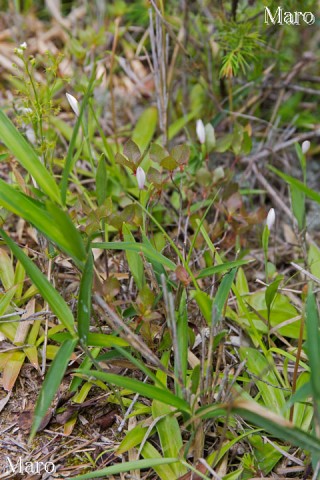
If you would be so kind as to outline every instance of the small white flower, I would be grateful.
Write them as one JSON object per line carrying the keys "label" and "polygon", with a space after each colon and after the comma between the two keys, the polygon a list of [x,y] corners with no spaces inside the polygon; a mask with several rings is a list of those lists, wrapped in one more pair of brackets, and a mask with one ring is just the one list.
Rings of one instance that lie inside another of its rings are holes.
{"label": "small white flower", "polygon": [[27,48],[27,44],[28,43],[24,42],[17,48],[15,48],[14,52],[17,54],[22,56],[24,54],[24,50]]}
{"label": "small white flower", "polygon": [[136,176],[138,184],[139,189],[142,190],[144,189],[144,187],[146,179],[146,175],[142,167],[139,166],[136,171]]}
{"label": "small white flower", "polygon": [[204,125],[202,120],[200,119],[198,119],[196,123],[196,132],[198,139],[201,144],[204,144],[206,139],[206,134]]}
{"label": "small white flower", "polygon": [[75,97],[68,93],[66,93],[66,96],[69,103],[76,116],[79,116],[79,103]]}
{"label": "small white flower", "polygon": [[29,142],[34,145],[36,144],[36,139],[35,132],[34,132],[33,128],[27,128],[26,132],[26,136]]}
{"label": "small white flower", "polygon": [[266,221],[266,224],[269,230],[269,232],[272,228],[275,222],[275,212],[274,208],[271,208],[268,213]]}
{"label": "small white flower", "polygon": [[301,146],[303,154],[305,154],[309,151],[311,143],[310,145],[310,141],[307,140],[303,142]]}

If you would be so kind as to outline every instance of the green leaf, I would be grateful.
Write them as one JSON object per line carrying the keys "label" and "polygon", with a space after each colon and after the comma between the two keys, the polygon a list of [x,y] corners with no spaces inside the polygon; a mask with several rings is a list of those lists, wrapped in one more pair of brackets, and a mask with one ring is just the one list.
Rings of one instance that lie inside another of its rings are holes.
{"label": "green leaf", "polygon": [[190,149],[187,145],[181,144],[183,145],[178,145],[173,148],[170,153],[171,157],[174,158],[176,162],[180,165],[184,165],[188,164],[190,156]]}
{"label": "green leaf", "polygon": [[218,320],[222,313],[230,292],[235,276],[237,268],[233,268],[230,272],[225,275],[219,287],[213,303],[213,304],[217,309],[217,318]]}
{"label": "green leaf", "polygon": [[140,445],[144,438],[148,430],[148,427],[145,427],[140,424],[137,424],[133,429],[128,431],[125,437],[121,442],[119,446],[116,451],[116,455],[120,455],[137,446]]}
{"label": "green leaf", "polygon": [[98,165],[96,173],[96,186],[97,200],[98,206],[101,206],[105,200],[107,195],[107,175],[106,164],[105,160],[104,155],[101,155]]}
{"label": "green leaf", "polygon": [[[116,346],[125,347],[129,345],[127,341],[121,338],[117,337],[113,335],[109,335],[100,333],[88,333],[87,346],[102,347],[111,348]],[[50,337],[55,341],[61,343],[68,339],[70,339],[73,337],[67,332],[61,332],[59,333],[53,333]]]}
{"label": "green leaf", "polygon": [[[157,478],[161,480],[170,480],[180,478],[181,475],[177,476],[173,467],[176,465],[182,465],[178,461],[177,464],[174,464],[154,466],[153,469],[157,475]],[[146,442],[143,447],[141,451],[141,455],[146,459],[159,459],[163,458],[159,452],[150,442]]]}
{"label": "green leaf", "polygon": [[319,456],[320,454],[320,440],[314,436],[296,427],[290,422],[271,410],[262,407],[253,401],[243,400],[239,400],[230,405],[213,405],[199,408],[195,416],[205,419],[212,418],[217,418],[226,415],[234,414],[238,415],[255,425],[259,426],[276,437],[308,451]]}
{"label": "green leaf", "polygon": [[139,149],[143,152],[147,148],[153,137],[157,126],[158,115],[156,107],[151,107],[144,110],[144,111],[138,120],[132,134],[132,140],[138,145]]}
{"label": "green leaf", "polygon": [[311,382],[313,394],[314,399],[319,402],[320,400],[320,381],[319,372],[320,346],[319,314],[314,293],[310,290],[307,297],[306,312],[306,325],[307,337],[306,346],[307,354],[309,359],[311,374],[310,382]]}
{"label": "green leaf", "polygon": [[178,165],[177,161],[171,156],[170,155],[161,160],[160,165],[164,168],[170,171],[173,171]]}
{"label": "green leaf", "polygon": [[165,158],[169,155],[168,151],[166,150],[160,145],[156,143],[153,143],[150,148],[149,153],[150,159],[157,163],[159,163]]}
{"label": "green leaf", "polygon": [[[136,284],[139,290],[143,288],[146,283],[146,279],[145,278],[143,261],[139,253],[135,252],[137,251],[126,250],[126,256],[128,263],[130,271],[134,278]],[[127,224],[123,224],[122,230],[124,241],[131,243],[136,243],[134,238]]]}
{"label": "green leaf", "polygon": [[[188,363],[188,344],[189,340],[188,329],[188,321],[187,294],[186,289],[183,289],[181,296],[180,304],[179,309],[177,313],[177,330],[178,350],[180,359],[179,360],[181,367],[182,380],[185,386],[186,384],[187,373]],[[177,361],[175,361],[175,375],[177,376],[178,372],[176,366],[177,368]]]}
{"label": "green leaf", "polygon": [[4,240],[18,260],[20,261],[31,280],[36,286],[43,297],[48,303],[51,309],[61,322],[69,331],[74,338],[75,335],[73,315],[67,304],[63,298],[51,284],[38,268],[23,251],[20,247],[16,245],[4,231],[3,229],[0,229],[0,233]]}
{"label": "green leaf", "polygon": [[279,286],[284,277],[282,276],[284,275],[278,275],[274,281],[268,286],[265,292],[265,298],[268,314],[268,318],[270,318],[270,313],[272,304],[278,292]]}
{"label": "green leaf", "polygon": [[33,439],[60,385],[66,370],[71,355],[77,345],[78,339],[71,339],[73,340],[68,340],[61,346],[50,367],[47,373],[40,392],[35,409],[33,422],[30,435],[30,439]]}
{"label": "green leaf", "polygon": [[221,264],[209,267],[202,270],[200,272],[196,277],[198,279],[204,278],[213,275],[217,273],[224,273],[224,272],[233,268],[248,264],[251,260],[238,260],[236,261],[228,262]]}
{"label": "green leaf", "polygon": [[15,275],[13,267],[11,258],[9,257],[7,253],[4,249],[0,249],[0,276],[1,282],[5,290],[9,290],[14,284],[14,277]]}
{"label": "green leaf", "polygon": [[304,183],[282,172],[274,167],[268,164],[268,168],[275,173],[289,184],[292,185],[302,192],[307,196],[313,200],[320,204],[320,194],[306,186]]}
{"label": "green leaf", "polygon": [[208,294],[202,291],[192,291],[191,294],[192,298],[194,298],[198,305],[202,314],[209,325],[211,325],[212,321],[212,306],[213,302],[211,298],[210,298]]}
{"label": "green leaf", "polygon": [[111,475],[114,475],[119,473],[128,472],[132,470],[138,470],[154,468],[161,465],[168,465],[174,463],[179,460],[175,458],[152,458],[150,459],[145,459],[122,463],[117,464],[100,470],[75,477],[73,480],[85,480],[95,478],[103,477],[107,478]]}
{"label": "green leaf", "polygon": [[16,190],[10,185],[0,179],[0,203],[3,207],[26,220],[32,224],[48,238],[69,255],[78,262],[84,261],[85,256],[85,251],[81,236],[73,224],[68,214],[59,207],[50,202],[45,205]]}
{"label": "green leaf", "polygon": [[51,217],[52,221],[57,227],[60,233],[64,240],[65,250],[71,255],[73,259],[77,259],[81,262],[85,260],[86,256],[86,253],[83,241],[80,232],[76,228],[67,212],[56,206],[50,202],[46,202],[46,206],[47,210]]}
{"label": "green leaf", "polygon": [[302,231],[305,227],[305,222],[306,218],[305,213],[306,213],[305,208],[305,194],[298,189],[298,188],[293,185],[290,185],[290,189],[292,209],[295,217],[297,219],[298,225],[299,230]]}
{"label": "green leaf", "polygon": [[[159,436],[162,452],[164,457],[178,457],[183,445],[179,424],[177,418],[172,415],[172,410],[170,406],[156,400],[152,401],[152,413],[153,419],[164,416],[161,420],[157,421],[156,426],[157,432]],[[181,464],[178,463],[171,466],[174,473],[174,478],[178,478],[186,472],[186,471]],[[167,374],[158,369],[157,377],[165,386],[167,383]],[[169,359],[170,353],[169,351],[163,354],[162,361],[163,365],[167,367]]]}
{"label": "green leaf", "polygon": [[207,153],[211,153],[211,152],[214,148],[216,144],[216,140],[214,127],[210,124],[212,123],[208,123],[205,127],[205,141],[206,149]]}
{"label": "green leaf", "polygon": [[310,266],[310,270],[313,275],[320,279],[320,251],[318,247],[313,243],[311,243],[309,247],[308,256],[308,265]]}
{"label": "green leaf", "polygon": [[12,153],[20,163],[34,179],[45,194],[46,193],[51,200],[60,203],[60,197],[59,190],[52,175],[51,175],[46,167],[42,164],[33,148],[20,133],[1,109],[0,111],[0,139]]}
{"label": "green leaf", "polygon": [[141,157],[141,153],[139,148],[138,146],[133,140],[129,139],[125,144],[123,150],[123,154],[135,165],[137,165]]}
{"label": "green leaf", "polygon": [[244,347],[240,347],[239,351],[241,360],[246,360],[247,370],[255,376],[255,384],[260,392],[265,406],[273,412],[280,414],[284,412],[286,403],[283,391],[281,389],[278,379],[273,370],[273,366],[267,360],[264,355],[254,348]]}
{"label": "green leaf", "polygon": [[127,251],[128,250],[143,253],[148,259],[160,262],[171,270],[175,270],[176,266],[173,262],[163,255],[156,250],[151,246],[135,242],[93,242],[91,246],[93,248],[103,249],[118,250],[123,250]]}
{"label": "green leaf", "polygon": [[93,256],[91,250],[88,254],[87,260],[84,269],[81,280],[78,301],[78,313],[77,317],[78,325],[78,331],[80,339],[85,345],[87,344],[89,331],[90,322],[91,314],[91,302],[92,288],[94,267]]}
{"label": "green leaf", "polygon": [[148,398],[155,399],[180,410],[187,413],[190,413],[190,407],[187,402],[179,398],[166,389],[161,389],[152,385],[146,384],[134,379],[104,372],[89,370],[85,370],[77,369],[75,372],[104,381],[135,392]]}

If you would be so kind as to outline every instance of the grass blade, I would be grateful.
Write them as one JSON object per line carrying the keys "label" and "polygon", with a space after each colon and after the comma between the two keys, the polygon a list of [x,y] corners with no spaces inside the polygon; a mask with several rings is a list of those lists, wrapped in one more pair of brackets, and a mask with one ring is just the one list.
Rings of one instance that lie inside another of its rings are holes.
{"label": "grass blade", "polygon": [[168,465],[176,462],[179,460],[176,458],[161,458],[153,459],[146,459],[127,462],[118,464],[93,472],[78,476],[73,478],[73,480],[85,480],[95,478],[104,477],[106,478],[111,475],[127,472],[131,470],[137,470],[153,468],[157,466],[164,465]]}
{"label": "grass blade", "polygon": [[273,412],[261,406],[255,402],[248,400],[238,400],[229,405],[214,405],[200,408],[196,413],[196,417],[200,417],[204,419],[212,418],[216,418],[230,414],[239,415],[251,423],[256,425],[280,439],[307,450],[316,455],[320,455],[320,440],[316,437],[294,426],[294,424]]}
{"label": "grass blade", "polygon": [[20,163],[28,172],[32,176],[44,193],[46,193],[51,200],[60,203],[60,197],[59,190],[53,177],[39,159],[36,153],[32,147],[24,138],[1,109],[0,111],[0,130],[1,134],[0,136],[1,140],[12,153]]}
{"label": "grass blade", "polygon": [[138,120],[133,131],[132,135],[132,139],[138,146],[142,153],[147,148],[153,137],[157,126],[158,115],[156,107],[150,107],[144,111]]}
{"label": "grass blade", "polygon": [[50,283],[38,268],[22,250],[19,246],[14,243],[11,239],[4,231],[3,229],[0,229],[0,234],[15,256],[21,263],[32,281],[36,286],[43,297],[48,303],[53,311],[60,321],[69,331],[74,338],[75,335],[73,315],[67,304],[63,298]]}
{"label": "grass blade", "polygon": [[83,370],[79,369],[74,372],[104,381],[135,392],[148,398],[158,400],[168,405],[170,405],[186,413],[190,413],[190,407],[187,402],[179,398],[166,389],[162,389],[149,384],[145,384],[135,379],[124,377],[114,374],[109,374],[109,373],[91,370]]}
{"label": "grass blade", "polygon": [[233,268],[229,273],[225,275],[219,287],[213,303],[213,304],[217,309],[217,319],[219,319],[223,311],[225,305],[228,299],[229,294],[234,280],[237,269],[238,268]]}
{"label": "grass blade", "polygon": [[81,236],[73,224],[68,214],[51,202],[47,202],[46,205],[33,199],[18,191],[10,185],[0,179],[0,203],[3,207],[31,223],[49,239],[70,256],[77,262],[82,262],[85,258],[85,251]]}
{"label": "grass blade", "polygon": [[173,262],[153,248],[141,243],[133,242],[92,242],[92,248],[131,251],[143,253],[148,259],[160,262],[171,270],[175,270],[176,266]]}
{"label": "grass blade", "polygon": [[78,339],[71,339],[73,340],[68,340],[61,346],[48,371],[42,386],[35,409],[34,418],[30,435],[30,439],[33,439],[60,385],[69,361],[70,357],[73,352],[78,341]]}
{"label": "grass blade", "polygon": [[78,325],[78,331],[80,339],[85,345],[87,344],[89,331],[90,322],[91,314],[91,302],[92,288],[94,267],[93,258],[91,250],[88,254],[87,260],[84,269],[81,280],[78,301],[78,313],[77,317]]}
{"label": "grass blade", "polygon": [[[146,283],[144,272],[144,268],[143,261],[139,253],[130,250],[126,250],[126,255],[130,271],[134,278],[137,286],[140,291]],[[122,229],[124,241],[129,242],[136,243],[134,237],[129,228],[125,223]]]}
{"label": "grass blade", "polygon": [[221,264],[209,267],[202,270],[200,272],[196,277],[196,279],[200,279],[203,278],[219,273],[224,273],[224,272],[233,268],[248,264],[251,260],[236,260],[238,261],[234,261]]}
{"label": "grass blade", "polygon": [[311,373],[310,380],[314,399],[318,401],[320,400],[320,385],[319,370],[320,348],[319,325],[319,315],[314,293],[310,291],[307,298],[306,313],[306,324],[307,336],[306,347],[310,365],[310,369]]}
{"label": "grass blade", "polygon": [[282,172],[274,167],[268,164],[268,168],[277,175],[284,180],[290,185],[293,186],[310,198],[319,204],[320,204],[320,194],[314,190],[313,190],[308,187],[302,182]]}

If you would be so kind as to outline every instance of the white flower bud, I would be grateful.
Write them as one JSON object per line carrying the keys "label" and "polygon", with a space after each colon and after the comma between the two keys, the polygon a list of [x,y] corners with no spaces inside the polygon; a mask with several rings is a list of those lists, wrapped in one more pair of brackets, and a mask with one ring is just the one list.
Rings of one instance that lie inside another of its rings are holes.
{"label": "white flower bud", "polygon": [[268,213],[266,221],[266,224],[269,230],[269,232],[272,228],[275,222],[275,212],[274,208],[271,208]]}
{"label": "white flower bud", "polygon": [[138,184],[139,189],[142,190],[144,189],[144,187],[146,179],[146,175],[142,167],[139,166],[137,169],[136,174],[136,176]]}
{"label": "white flower bud", "polygon": [[15,48],[14,52],[19,55],[22,56],[24,54],[24,50],[27,48],[27,44],[28,43],[24,42],[17,48]]}
{"label": "white flower bud", "polygon": [[198,139],[201,144],[204,144],[206,139],[206,134],[204,125],[202,120],[200,119],[198,119],[196,123],[196,132]]}
{"label": "white flower bud", "polygon": [[66,93],[66,96],[69,103],[72,109],[77,117],[79,116],[79,104],[76,98],[70,94],[68,93]]}
{"label": "white flower bud", "polygon": [[301,146],[303,154],[305,154],[309,151],[310,147],[310,141],[307,140],[305,141],[301,144]]}

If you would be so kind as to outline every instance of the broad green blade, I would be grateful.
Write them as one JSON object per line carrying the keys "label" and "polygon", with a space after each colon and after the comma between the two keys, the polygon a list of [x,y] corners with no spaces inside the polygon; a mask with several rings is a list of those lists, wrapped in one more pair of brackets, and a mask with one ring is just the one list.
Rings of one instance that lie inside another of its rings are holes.
{"label": "broad green blade", "polygon": [[40,392],[35,409],[33,423],[30,435],[30,439],[33,439],[60,385],[66,370],[71,355],[77,345],[78,339],[73,339],[71,340],[67,340],[59,349],[47,373]]}
{"label": "broad green blade", "polygon": [[128,472],[132,470],[137,470],[153,468],[157,466],[164,465],[168,465],[180,461],[176,458],[161,458],[157,459],[150,459],[138,460],[129,462],[121,463],[93,472],[78,476],[73,478],[73,480],[83,480],[101,477],[109,478],[110,475],[114,475],[119,473]]}
{"label": "broad green blade", "polygon": [[198,279],[203,278],[219,273],[223,273],[233,268],[241,266],[249,263],[251,261],[249,260],[236,260],[238,261],[226,262],[226,263],[213,266],[204,269],[200,271],[200,273],[195,277]]}
{"label": "broad green blade", "polygon": [[186,413],[190,413],[190,407],[187,402],[179,398],[166,389],[162,389],[139,381],[134,379],[104,372],[78,369],[74,372],[91,377],[90,376],[98,379],[138,393],[148,398],[159,400],[159,401],[172,406]]}
{"label": "broad green blade", "polygon": [[307,297],[306,314],[306,328],[307,334],[306,349],[310,364],[312,393],[315,401],[320,402],[320,381],[318,367],[319,369],[320,349],[319,322],[319,315],[315,297],[314,293],[310,290]]}
{"label": "broad green blade", "polygon": [[[270,365],[266,357],[255,348],[245,347],[240,347],[239,351],[241,360],[246,361],[246,365],[249,372],[254,375],[255,385],[261,394],[265,407],[279,414],[283,414],[286,409],[286,402],[284,394],[278,379],[273,370],[274,366]],[[288,411],[286,413],[288,417]]]}
{"label": "broad green blade", "polygon": [[217,293],[213,302],[213,307],[214,305],[217,309],[217,320],[219,319],[223,311],[225,305],[228,299],[229,293],[230,293],[237,269],[233,268],[230,272],[225,275],[218,289]]}
{"label": "broad green blade", "polygon": [[141,243],[133,242],[93,242],[91,246],[94,248],[102,249],[121,250],[139,252],[143,253],[148,259],[160,262],[171,270],[175,270],[176,266],[173,262],[153,248]]}
{"label": "broad green blade", "polygon": [[239,415],[251,423],[256,425],[262,428],[276,437],[308,451],[315,455],[320,456],[320,440],[316,437],[296,427],[290,422],[282,417],[252,401],[248,400],[235,401],[229,405],[211,405],[198,409],[193,420],[199,417],[204,419],[215,418],[232,414]]}
{"label": "broad green blade", "polygon": [[[144,272],[144,268],[143,261],[139,253],[135,251],[126,250],[126,256],[131,274],[133,275],[135,282],[139,290],[143,288],[146,283]],[[136,243],[134,237],[129,228],[125,223],[122,229],[124,241],[131,243]]]}
{"label": "broad green blade", "polygon": [[[181,478],[180,477],[179,473],[178,476],[175,470],[174,471],[174,466],[178,466],[182,464],[179,462],[176,464],[166,464],[152,467],[160,480],[169,480]],[[141,451],[141,455],[146,459],[162,459],[163,457],[159,451],[149,442],[145,442],[142,450]],[[182,469],[184,468],[182,465]]]}
{"label": "broad green blade", "polygon": [[26,220],[32,224],[50,240],[74,259],[78,263],[82,262],[85,258],[85,250],[81,236],[73,224],[68,214],[59,207],[50,202],[45,205],[18,191],[12,186],[0,179],[0,203],[3,207]]}
{"label": "broad green blade", "polygon": [[20,261],[31,280],[36,286],[43,297],[48,303],[51,309],[55,314],[63,325],[67,328],[73,337],[75,336],[74,323],[73,315],[67,304],[63,298],[58,292],[50,283],[45,276],[23,251],[20,247],[13,242],[3,229],[0,229],[0,233],[4,240],[18,260]]}
{"label": "broad green blade", "polygon": [[51,200],[60,203],[60,195],[58,187],[53,177],[39,159],[36,153],[32,147],[19,132],[2,110],[0,110],[0,139],[12,153],[19,162],[28,172],[32,176],[44,193],[46,193]]}
{"label": "broad green blade", "polygon": [[274,167],[268,164],[268,168],[275,173],[281,178],[287,182],[288,184],[293,186],[302,192],[307,196],[313,200],[320,204],[320,194],[314,190],[313,190],[308,187],[302,182],[282,172]]}
{"label": "broad green blade", "polygon": [[80,339],[85,345],[87,345],[89,330],[91,314],[91,303],[92,289],[94,266],[93,260],[93,256],[91,251],[89,251],[87,259],[82,276],[80,284],[78,303],[77,319],[78,323],[78,331]]}
{"label": "broad green blade", "polygon": [[144,110],[144,111],[138,120],[133,131],[132,135],[132,139],[138,146],[142,153],[147,148],[153,137],[157,126],[158,115],[156,107],[151,107]]}

